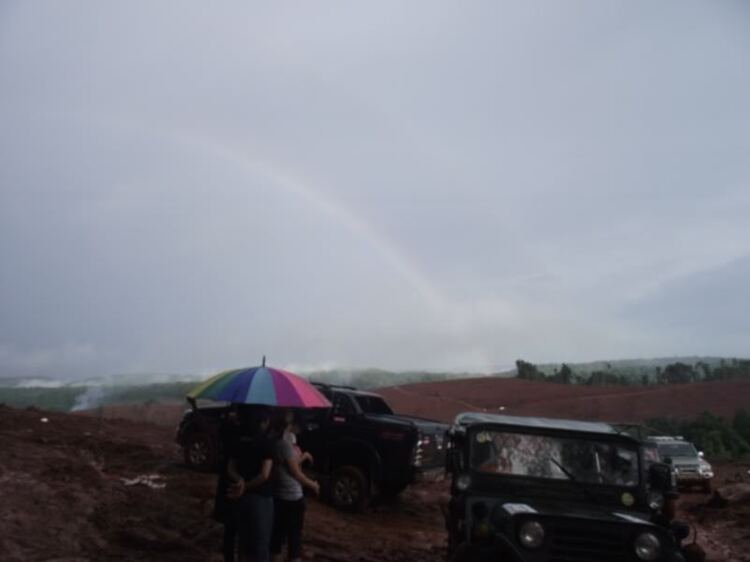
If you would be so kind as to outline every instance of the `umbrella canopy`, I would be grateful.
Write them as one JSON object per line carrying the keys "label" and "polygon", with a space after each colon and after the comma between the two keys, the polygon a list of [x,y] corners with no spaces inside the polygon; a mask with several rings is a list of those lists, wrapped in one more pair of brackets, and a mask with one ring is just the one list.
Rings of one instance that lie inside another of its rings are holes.
{"label": "umbrella canopy", "polygon": [[205,399],[232,403],[303,408],[326,408],[331,406],[330,402],[313,386],[305,379],[289,372],[277,368],[265,367],[265,361],[262,366],[230,370],[219,373],[193,389],[187,395],[188,399]]}

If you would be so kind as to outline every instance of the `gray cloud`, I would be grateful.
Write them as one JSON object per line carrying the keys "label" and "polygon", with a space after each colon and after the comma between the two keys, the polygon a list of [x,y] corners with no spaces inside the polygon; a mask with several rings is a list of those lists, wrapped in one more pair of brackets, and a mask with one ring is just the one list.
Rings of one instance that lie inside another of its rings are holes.
{"label": "gray cloud", "polygon": [[651,2],[547,4],[480,2],[469,7],[437,2],[305,5],[165,3],[102,3],[6,2],[0,12],[0,354],[0,373],[69,376],[132,371],[197,372],[256,362],[264,352],[282,364],[480,369],[507,364],[520,356],[539,361],[700,352],[744,355],[749,330],[739,308],[726,304],[741,291],[717,291],[700,319],[684,316],[700,293],[670,289],[711,269],[721,279],[742,275],[724,267],[748,255],[748,138],[748,7],[741,3]]}

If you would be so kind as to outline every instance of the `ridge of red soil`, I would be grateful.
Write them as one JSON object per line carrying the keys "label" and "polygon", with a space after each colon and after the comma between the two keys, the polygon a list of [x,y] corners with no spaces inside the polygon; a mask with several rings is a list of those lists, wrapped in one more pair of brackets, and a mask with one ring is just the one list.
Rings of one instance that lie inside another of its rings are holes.
{"label": "ridge of red soil", "polygon": [[693,419],[705,411],[731,418],[740,407],[750,408],[750,380],[716,381],[664,386],[586,386],[527,381],[513,378],[486,377],[430,383],[421,383],[383,388],[376,391],[389,401],[395,412],[450,421],[459,413],[466,411],[481,411],[511,415],[528,415],[572,419],[629,422],[641,422],[658,417],[668,417],[680,419]]}
{"label": "ridge of red soil", "polygon": [[[707,411],[731,419],[739,408],[750,408],[750,380],[700,382],[681,385],[653,386],[598,386],[566,385],[547,382],[534,382],[511,378],[483,377],[436,382],[409,384],[376,389],[398,413],[437,419],[450,423],[458,413],[469,411],[482,411],[512,415],[529,415],[572,419],[626,422],[641,422],[658,417],[669,417],[679,419],[692,419]],[[80,413],[111,419],[128,419],[148,422],[175,428],[187,406],[182,402],[173,401],[160,403],[111,405]]]}

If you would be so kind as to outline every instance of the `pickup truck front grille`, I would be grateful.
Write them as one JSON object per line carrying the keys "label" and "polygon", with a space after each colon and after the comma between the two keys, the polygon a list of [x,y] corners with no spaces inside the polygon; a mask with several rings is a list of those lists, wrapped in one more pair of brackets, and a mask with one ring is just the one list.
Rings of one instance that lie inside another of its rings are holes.
{"label": "pickup truck front grille", "polygon": [[623,536],[617,532],[597,530],[582,527],[556,526],[553,533],[550,555],[550,562],[626,562],[630,559],[626,542]]}

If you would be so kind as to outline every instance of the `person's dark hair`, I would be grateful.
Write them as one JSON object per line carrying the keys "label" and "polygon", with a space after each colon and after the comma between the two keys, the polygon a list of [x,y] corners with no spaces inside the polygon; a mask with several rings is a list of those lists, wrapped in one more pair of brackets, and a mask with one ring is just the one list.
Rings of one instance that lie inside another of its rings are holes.
{"label": "person's dark hair", "polygon": [[280,438],[289,425],[291,419],[293,419],[291,410],[283,409],[284,410],[279,410],[273,418],[271,424],[271,430],[273,437]]}
{"label": "person's dark hair", "polygon": [[256,435],[261,433],[267,428],[263,427],[271,420],[271,409],[266,406],[258,406],[248,405],[239,409],[239,413],[243,425],[247,427],[248,433],[251,435]]}

